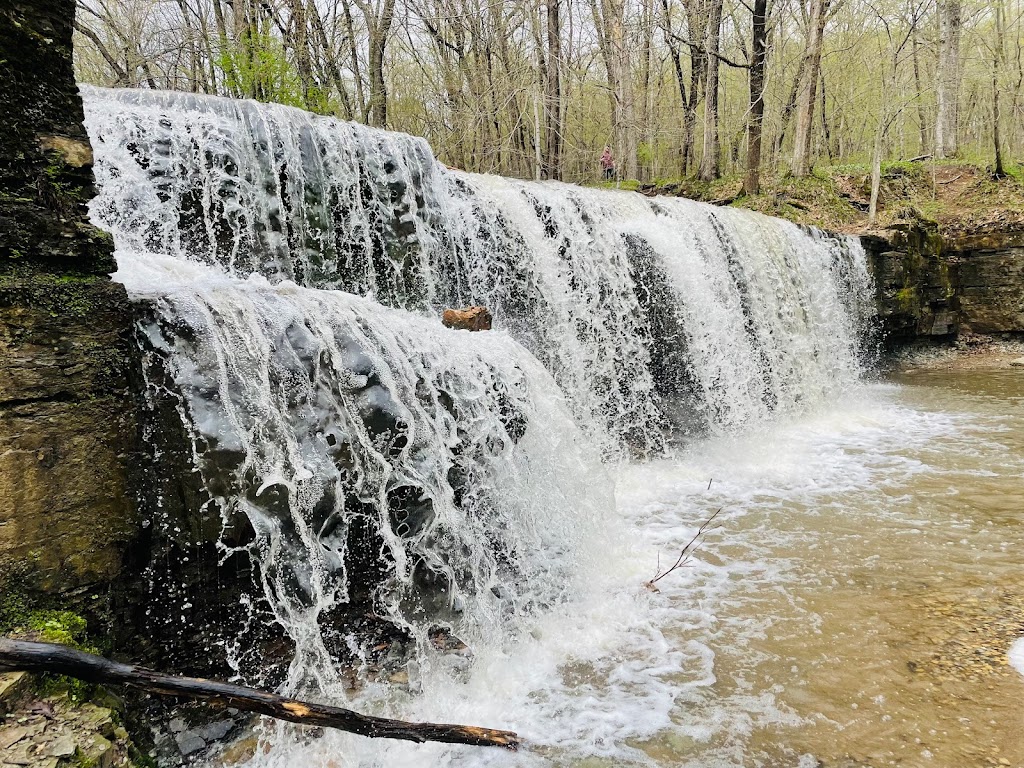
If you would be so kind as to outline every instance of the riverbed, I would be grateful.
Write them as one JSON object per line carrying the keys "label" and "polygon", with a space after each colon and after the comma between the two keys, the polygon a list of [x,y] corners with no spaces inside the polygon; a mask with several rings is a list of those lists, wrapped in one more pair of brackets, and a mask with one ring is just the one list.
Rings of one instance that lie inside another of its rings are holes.
{"label": "riverbed", "polygon": [[[415,695],[393,695],[380,710],[406,717],[495,726],[521,731],[529,746],[520,752],[378,743],[334,734],[314,737],[274,726],[253,764],[264,766],[474,765],[609,768],[616,766],[837,766],[1024,766],[1024,677],[1010,665],[1009,650],[1024,631],[1024,368],[967,369],[934,367],[915,370],[856,387],[838,402],[787,421],[695,443],[673,458],[613,469],[617,504],[588,542],[588,566],[579,575],[577,599],[526,622],[522,634],[492,648],[476,648],[472,670],[455,675],[444,664],[424,665]],[[701,525],[720,509],[687,565],[658,579],[655,592],[644,583],[669,567]]]}

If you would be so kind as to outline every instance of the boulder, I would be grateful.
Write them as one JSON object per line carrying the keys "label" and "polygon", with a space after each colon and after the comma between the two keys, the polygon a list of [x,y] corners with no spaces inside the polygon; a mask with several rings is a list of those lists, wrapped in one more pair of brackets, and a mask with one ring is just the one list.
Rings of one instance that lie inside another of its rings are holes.
{"label": "boulder", "polygon": [[490,330],[492,326],[492,315],[486,307],[480,306],[472,306],[464,309],[445,309],[442,318],[442,323],[450,328],[472,331]]}

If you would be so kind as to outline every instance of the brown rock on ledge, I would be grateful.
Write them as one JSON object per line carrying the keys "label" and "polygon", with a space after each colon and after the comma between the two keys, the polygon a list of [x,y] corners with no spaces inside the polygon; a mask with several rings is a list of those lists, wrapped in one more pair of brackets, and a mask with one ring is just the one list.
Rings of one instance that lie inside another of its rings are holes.
{"label": "brown rock on ledge", "polygon": [[478,306],[473,306],[463,309],[445,309],[442,318],[442,323],[447,327],[471,331],[491,330],[492,326],[492,317],[490,312],[486,307]]}

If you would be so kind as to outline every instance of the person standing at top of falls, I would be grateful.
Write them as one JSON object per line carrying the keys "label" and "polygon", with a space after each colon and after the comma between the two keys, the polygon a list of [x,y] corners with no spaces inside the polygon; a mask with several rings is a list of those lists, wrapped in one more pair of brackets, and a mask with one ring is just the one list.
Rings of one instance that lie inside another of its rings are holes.
{"label": "person standing at top of falls", "polygon": [[610,147],[606,145],[600,158],[600,163],[602,170],[604,180],[611,180],[614,176],[614,159]]}

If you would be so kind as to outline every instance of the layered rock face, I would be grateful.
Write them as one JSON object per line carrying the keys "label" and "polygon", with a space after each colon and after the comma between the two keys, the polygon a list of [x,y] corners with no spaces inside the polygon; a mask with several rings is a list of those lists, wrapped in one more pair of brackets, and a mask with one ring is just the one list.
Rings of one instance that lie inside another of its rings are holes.
{"label": "layered rock face", "polygon": [[5,124],[0,139],[0,589],[38,590],[63,596],[99,594],[119,572],[127,544],[136,535],[137,525],[128,479],[137,432],[132,382],[136,368],[129,303],[123,287],[108,278],[115,268],[111,238],[88,223],[86,203],[93,196],[92,157],[71,62],[74,0],[5,0],[0,6],[0,99]]}
{"label": "layered rock face", "polygon": [[950,239],[941,238],[933,223],[923,221],[901,224],[888,230],[885,237],[865,236],[863,240],[875,276],[879,314],[887,344],[894,347],[920,339],[947,341],[962,333],[998,335],[1024,333],[1024,232],[996,232]]}
{"label": "layered rock face", "polygon": [[1024,333],[1024,232],[1005,232],[959,239],[946,244],[945,255],[955,266],[956,284],[961,326],[979,334]]}

